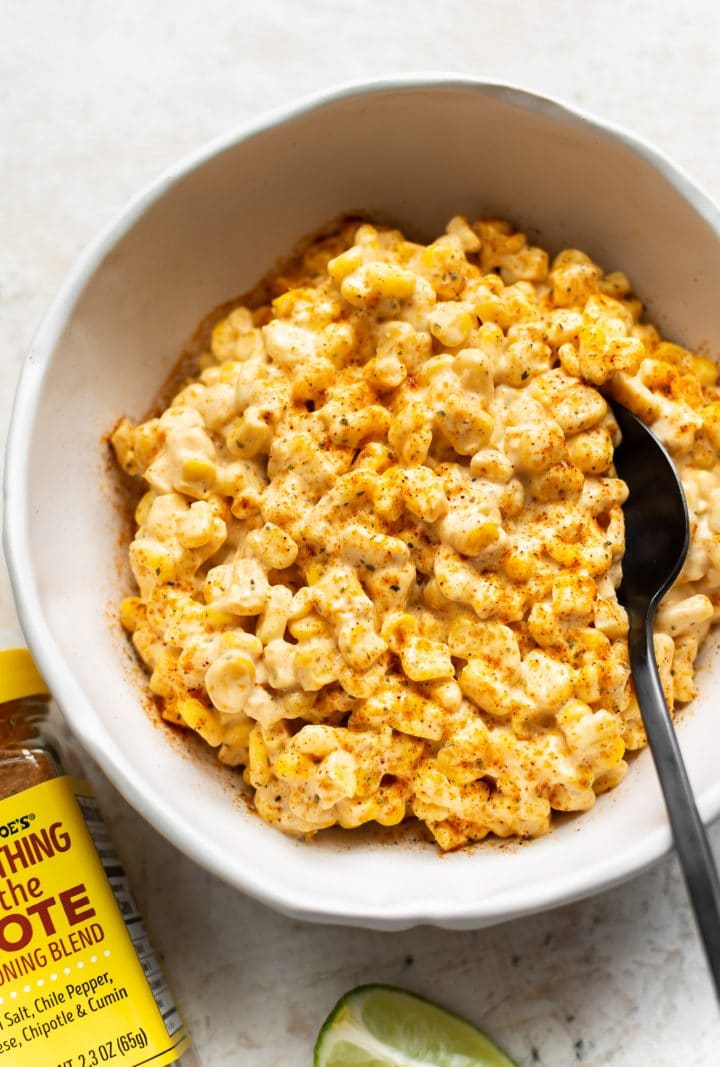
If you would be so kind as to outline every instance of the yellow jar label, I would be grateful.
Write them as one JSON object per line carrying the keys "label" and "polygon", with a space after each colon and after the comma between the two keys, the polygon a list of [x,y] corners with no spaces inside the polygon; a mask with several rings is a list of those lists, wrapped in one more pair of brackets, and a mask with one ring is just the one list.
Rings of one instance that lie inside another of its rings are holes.
{"label": "yellow jar label", "polygon": [[109,1062],[117,1067],[160,1067],[175,1062],[190,1044],[87,783],[66,777],[48,781],[0,802],[0,1067],[92,1067]]}

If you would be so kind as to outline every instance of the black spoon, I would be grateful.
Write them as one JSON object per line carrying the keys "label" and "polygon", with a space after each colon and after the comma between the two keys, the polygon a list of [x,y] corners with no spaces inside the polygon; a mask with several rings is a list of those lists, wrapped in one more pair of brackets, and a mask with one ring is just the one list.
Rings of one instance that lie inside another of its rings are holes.
{"label": "black spoon", "polygon": [[686,557],[689,540],[689,517],[682,485],[670,457],[656,436],[634,415],[618,403],[610,403],[622,434],[622,442],[615,452],[615,465],[619,476],[628,484],[629,496],[624,508],[626,535],[623,577],[618,596],[629,616],[628,646],[633,680],[643,722],[663,792],[679,860],[716,989],[720,1000],[720,881],[707,836],[696,805],[661,685],[653,649],[653,627],[657,606],[678,576]]}

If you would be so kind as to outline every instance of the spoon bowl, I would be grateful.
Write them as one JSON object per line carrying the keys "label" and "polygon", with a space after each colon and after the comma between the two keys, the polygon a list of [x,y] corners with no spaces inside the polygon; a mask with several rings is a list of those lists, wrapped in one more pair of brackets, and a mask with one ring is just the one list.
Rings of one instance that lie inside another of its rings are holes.
{"label": "spoon bowl", "polygon": [[612,409],[622,434],[622,442],[615,451],[614,461],[617,471],[632,490],[623,508],[627,532],[623,569],[623,580],[618,596],[629,611],[637,609],[644,603],[657,605],[679,575],[687,554],[689,543],[689,516],[682,484],[669,454],[656,436],[642,421],[620,404],[612,403]]}

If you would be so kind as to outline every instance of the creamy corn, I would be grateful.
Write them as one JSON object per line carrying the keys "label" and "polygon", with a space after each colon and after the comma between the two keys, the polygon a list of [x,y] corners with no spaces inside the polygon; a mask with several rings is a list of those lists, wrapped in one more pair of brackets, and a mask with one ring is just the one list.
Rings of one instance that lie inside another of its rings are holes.
{"label": "creamy corn", "polygon": [[537,836],[548,831],[553,811],[584,811],[626,774],[625,754],[646,744],[629,672],[626,615],[616,599],[624,549],[623,505],[628,490],[612,467],[620,433],[600,389],[607,390],[650,424],[674,456],[688,496],[693,534],[685,570],[657,613],[656,648],[665,693],[671,708],[694,697],[694,661],[720,604],[720,394],[714,362],[661,339],[654,327],[640,322],[641,309],[623,273],[606,274],[581,251],[566,249],[552,260],[504,221],[455,219],[428,247],[407,241],[399,231],[349,224],[335,237],[314,243],[293,271],[276,281],[277,298],[257,310],[239,306],[217,324],[197,372],[161,415],[138,425],[121,419],[111,438],[120,466],[145,482],[129,557],[139,592],[122,603],[119,617],[150,673],[150,687],[168,721],[197,732],[227,765],[241,767],[261,817],[286,832],[309,835],[329,826],[393,825],[413,816],[426,824],[443,850],[495,835]]}

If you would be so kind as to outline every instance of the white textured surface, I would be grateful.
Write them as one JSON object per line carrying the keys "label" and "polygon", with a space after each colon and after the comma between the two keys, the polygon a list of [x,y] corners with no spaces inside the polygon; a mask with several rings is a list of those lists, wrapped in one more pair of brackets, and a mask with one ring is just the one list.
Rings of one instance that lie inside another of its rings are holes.
{"label": "white textured surface", "polygon": [[[139,187],[182,154],[239,121],[302,93],[342,80],[399,70],[452,69],[510,81],[568,99],[631,128],[669,153],[716,199],[720,198],[720,148],[716,135],[720,11],[712,0],[679,5],[650,0],[578,4],[575,0],[414,1],[340,0],[266,4],[213,0],[198,5],[172,0],[103,5],[71,0],[20,5],[0,0],[0,308],[0,440],[4,434],[15,378],[34,325],[79,249]],[[314,1033],[339,994],[360,981],[393,981],[440,999],[486,1026],[522,1064],[669,1067],[679,1062],[716,1067],[720,1045],[720,1024],[674,859],[625,887],[556,912],[473,934],[420,930],[394,935],[305,926],[284,919],[229,890],[180,856],[141,821],[95,772],[93,776],[116,839],[207,1067],[301,1067],[310,1063]],[[0,575],[0,642],[4,645],[20,639],[3,571]]]}

